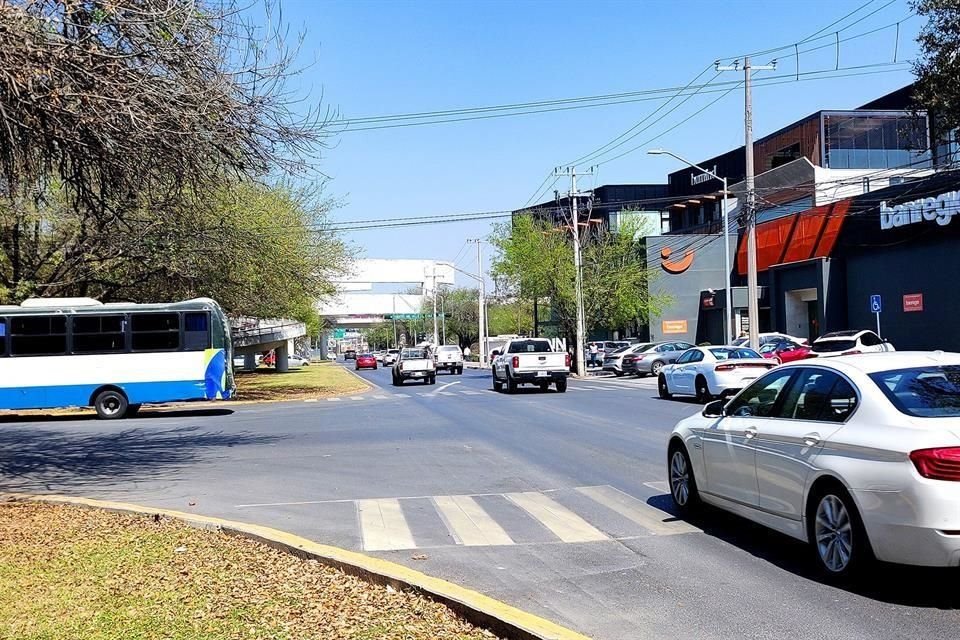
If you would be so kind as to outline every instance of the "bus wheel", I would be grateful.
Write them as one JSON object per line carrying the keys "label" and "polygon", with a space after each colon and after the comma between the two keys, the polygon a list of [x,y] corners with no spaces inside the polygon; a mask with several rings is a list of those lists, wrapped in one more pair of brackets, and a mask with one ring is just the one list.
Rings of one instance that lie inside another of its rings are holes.
{"label": "bus wheel", "polygon": [[94,407],[99,418],[104,419],[119,419],[126,415],[128,407],[128,402],[126,396],[120,391],[113,389],[108,389],[99,393],[94,400]]}

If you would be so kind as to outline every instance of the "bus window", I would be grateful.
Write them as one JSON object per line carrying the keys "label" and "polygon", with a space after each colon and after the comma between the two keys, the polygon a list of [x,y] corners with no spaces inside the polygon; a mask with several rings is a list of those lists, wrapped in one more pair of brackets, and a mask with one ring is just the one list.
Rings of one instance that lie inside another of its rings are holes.
{"label": "bus window", "polygon": [[206,312],[191,312],[184,314],[184,348],[189,351],[204,350],[210,347],[209,316]]}
{"label": "bus window", "polygon": [[6,319],[0,319],[0,356],[6,355],[6,334],[7,336],[6,327]]}
{"label": "bus window", "polygon": [[66,316],[20,316],[11,318],[10,336],[11,346],[11,355],[19,356],[42,355],[61,355],[66,353]]}
{"label": "bus window", "polygon": [[142,314],[131,314],[132,351],[164,351],[177,350],[179,346],[179,317],[177,313],[146,313]]}
{"label": "bus window", "polygon": [[123,316],[82,315],[74,317],[72,325],[73,337],[73,353],[100,353],[121,352],[125,350]]}

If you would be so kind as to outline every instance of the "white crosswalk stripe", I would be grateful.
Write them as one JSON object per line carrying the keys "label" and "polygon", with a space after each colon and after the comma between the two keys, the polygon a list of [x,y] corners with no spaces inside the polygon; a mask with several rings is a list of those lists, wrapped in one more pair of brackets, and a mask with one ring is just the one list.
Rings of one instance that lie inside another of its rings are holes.
{"label": "white crosswalk stripe", "polygon": [[377,551],[415,548],[416,544],[402,512],[399,500],[395,499],[378,499],[374,500],[360,500],[356,502],[360,525],[363,549],[367,551]]}
{"label": "white crosswalk stripe", "polygon": [[539,492],[506,493],[505,495],[509,500],[526,511],[564,542],[585,542],[606,540],[608,537],[579,516],[568,509]]}
{"label": "white crosswalk stripe", "polygon": [[503,528],[470,496],[434,496],[433,501],[440,513],[448,529],[455,539],[465,546],[500,545],[512,545],[513,541]]}
{"label": "white crosswalk stripe", "polygon": [[671,535],[694,532],[699,530],[688,523],[676,519],[670,514],[666,513],[611,486],[597,486],[593,487],[578,487],[577,491],[645,528],[656,535]]}

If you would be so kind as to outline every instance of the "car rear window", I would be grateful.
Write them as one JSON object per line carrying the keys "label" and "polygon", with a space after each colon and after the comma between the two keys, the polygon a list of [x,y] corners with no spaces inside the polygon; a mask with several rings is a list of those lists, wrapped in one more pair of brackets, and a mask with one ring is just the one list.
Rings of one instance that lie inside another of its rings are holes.
{"label": "car rear window", "polygon": [[856,340],[825,340],[823,341],[816,341],[812,346],[812,351],[819,353],[827,353],[851,350],[856,347]]}
{"label": "car rear window", "polygon": [[870,378],[875,382],[891,402],[903,414],[918,417],[960,417],[960,365],[947,365],[893,370],[869,374]]}
{"label": "car rear window", "polygon": [[551,352],[551,347],[549,341],[543,340],[521,340],[519,341],[512,341],[509,346],[508,353],[546,353]]}
{"label": "car rear window", "polygon": [[457,353],[460,351],[459,347],[451,346],[444,346],[437,349],[438,353]]}
{"label": "car rear window", "polygon": [[402,358],[407,359],[423,359],[427,357],[425,350],[421,349],[405,349],[402,353]]}
{"label": "car rear window", "polygon": [[762,357],[754,350],[746,348],[738,348],[734,349],[728,348],[713,348],[709,350],[717,360],[737,359],[760,358]]}

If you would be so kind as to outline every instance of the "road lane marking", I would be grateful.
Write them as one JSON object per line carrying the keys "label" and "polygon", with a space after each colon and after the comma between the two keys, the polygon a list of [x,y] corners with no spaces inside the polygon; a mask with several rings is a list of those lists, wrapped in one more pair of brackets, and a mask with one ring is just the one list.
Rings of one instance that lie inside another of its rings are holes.
{"label": "road lane marking", "polygon": [[564,542],[584,542],[608,540],[608,537],[575,513],[539,492],[504,493],[506,498],[524,510],[546,527]]}
{"label": "road lane marking", "polygon": [[366,399],[360,396],[350,396],[350,400],[353,401],[361,401]]}
{"label": "road lane marking", "polygon": [[393,396],[399,398],[407,398],[411,397],[407,394],[401,393],[394,393]]}
{"label": "road lane marking", "polygon": [[375,395],[371,397],[374,399],[381,400],[389,399],[387,395]]}
{"label": "road lane marking", "polygon": [[312,398],[310,399],[306,399],[305,398],[304,403],[314,403],[318,402],[318,399],[316,398]]}
{"label": "road lane marking", "polygon": [[513,541],[509,536],[471,496],[433,496],[433,501],[444,523],[453,537],[465,546],[479,546],[512,545]]}
{"label": "road lane marking", "polygon": [[363,549],[367,551],[378,551],[416,548],[416,544],[397,499],[370,499],[356,501],[360,525]]}
{"label": "road lane marking", "polygon": [[621,515],[657,535],[672,535],[695,532],[700,530],[686,522],[678,519],[674,516],[644,502],[609,485],[604,486],[582,487],[575,488],[578,492]]}
{"label": "road lane marking", "polygon": [[460,381],[456,381],[448,383],[447,383],[440,386],[436,391],[436,393],[441,393],[451,386],[455,385],[460,384]]}
{"label": "road lane marking", "polygon": [[435,393],[438,395],[449,396],[456,396],[456,394],[452,392],[439,391]]}
{"label": "road lane marking", "polygon": [[609,389],[603,387],[589,386],[585,386],[581,388],[583,388],[588,390],[599,391],[609,391]]}
{"label": "road lane marking", "polygon": [[463,390],[459,392],[464,395],[474,396],[479,395],[485,395],[481,392],[467,390]]}
{"label": "road lane marking", "polygon": [[327,398],[327,402],[340,402],[341,400],[341,398],[337,397],[333,397],[331,398]]}

